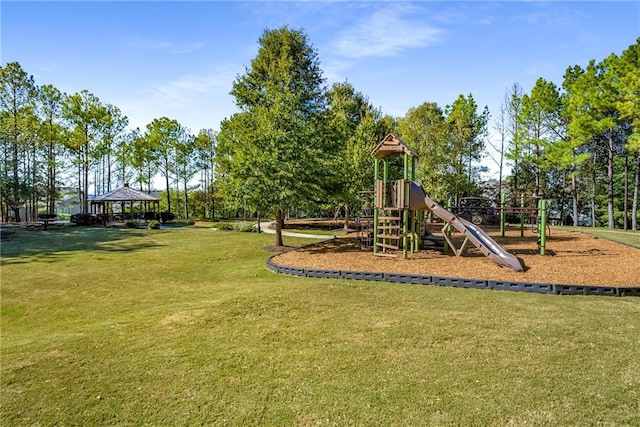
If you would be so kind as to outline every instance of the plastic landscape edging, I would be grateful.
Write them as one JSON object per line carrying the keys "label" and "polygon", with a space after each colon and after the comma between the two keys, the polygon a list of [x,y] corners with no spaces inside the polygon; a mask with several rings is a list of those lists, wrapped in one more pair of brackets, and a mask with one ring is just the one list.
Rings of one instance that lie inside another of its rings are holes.
{"label": "plastic landscape edging", "polygon": [[611,296],[640,296],[640,287],[615,287],[592,285],[578,285],[543,283],[536,283],[447,277],[412,274],[408,273],[374,272],[342,270],[311,269],[281,265],[274,262],[273,258],[278,255],[273,255],[266,260],[266,267],[273,272],[303,277],[324,278],[373,281],[406,284],[435,285],[441,286],[522,292],[561,295],[588,295]]}

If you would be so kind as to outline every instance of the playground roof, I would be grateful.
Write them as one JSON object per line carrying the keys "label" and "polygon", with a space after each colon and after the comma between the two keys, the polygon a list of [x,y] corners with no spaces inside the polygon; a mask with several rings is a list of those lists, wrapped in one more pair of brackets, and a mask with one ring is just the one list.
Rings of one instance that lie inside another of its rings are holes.
{"label": "playground roof", "polygon": [[95,202],[135,202],[142,201],[159,202],[160,199],[151,195],[131,188],[125,183],[121,188],[96,196],[90,201]]}
{"label": "playground roof", "polygon": [[376,157],[383,159],[391,155],[404,154],[417,158],[418,154],[412,149],[402,140],[396,137],[392,134],[388,134],[375,148],[371,153],[371,157]]}

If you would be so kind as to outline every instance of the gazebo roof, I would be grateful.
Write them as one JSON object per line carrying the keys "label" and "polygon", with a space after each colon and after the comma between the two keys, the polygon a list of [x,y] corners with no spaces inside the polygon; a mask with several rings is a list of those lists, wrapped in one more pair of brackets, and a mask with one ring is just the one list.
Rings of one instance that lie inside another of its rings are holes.
{"label": "gazebo roof", "polygon": [[91,201],[94,202],[131,202],[142,201],[159,202],[160,199],[149,194],[130,188],[127,183],[122,187],[104,194],[95,196]]}
{"label": "gazebo roof", "polygon": [[396,137],[392,134],[388,134],[374,149],[371,153],[371,157],[377,157],[381,159],[385,159],[387,157],[392,155],[403,154],[408,154],[409,156],[417,158],[419,155],[402,140]]}

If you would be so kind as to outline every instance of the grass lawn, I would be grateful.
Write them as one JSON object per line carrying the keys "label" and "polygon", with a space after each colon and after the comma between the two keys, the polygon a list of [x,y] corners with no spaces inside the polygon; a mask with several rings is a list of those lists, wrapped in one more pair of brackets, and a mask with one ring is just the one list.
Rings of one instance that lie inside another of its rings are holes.
{"label": "grass lawn", "polygon": [[[169,230],[126,230],[69,227],[50,231],[21,231],[1,245],[1,425],[465,425],[640,425],[640,297],[560,296],[368,282],[290,277],[273,273],[264,268],[268,254],[260,249],[273,244],[274,236],[187,228]],[[302,239],[285,238],[285,244],[308,243]]]}
{"label": "grass lawn", "polygon": [[622,243],[640,248],[640,231],[632,230],[611,229],[598,227],[599,228],[585,227],[572,227],[567,226],[563,227],[553,227],[561,229],[580,232],[592,235],[596,237]]}

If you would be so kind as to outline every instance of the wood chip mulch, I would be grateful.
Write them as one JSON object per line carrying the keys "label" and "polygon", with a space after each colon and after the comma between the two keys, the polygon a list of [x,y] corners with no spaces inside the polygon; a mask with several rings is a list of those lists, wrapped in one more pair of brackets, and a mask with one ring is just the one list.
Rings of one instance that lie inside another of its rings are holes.
{"label": "wood chip mulch", "polygon": [[[610,286],[640,286],[640,249],[631,247],[577,232],[553,230],[547,241],[547,255],[541,256],[538,251],[536,234],[527,229],[523,238],[519,230],[510,229],[505,238],[500,238],[498,230],[488,231],[489,235],[507,250],[517,256],[525,268],[525,272],[516,272],[497,266],[473,247],[468,248],[464,256],[445,255],[438,248],[422,250],[403,260],[401,252],[396,258],[374,256],[370,249],[364,249],[353,235],[305,246],[299,249],[277,255],[273,260],[276,264],[305,268],[381,272],[391,272],[477,279],[560,284]],[[461,243],[461,237],[456,237]]]}

